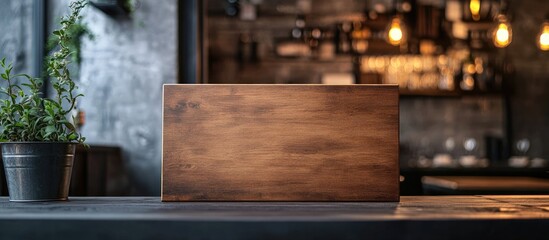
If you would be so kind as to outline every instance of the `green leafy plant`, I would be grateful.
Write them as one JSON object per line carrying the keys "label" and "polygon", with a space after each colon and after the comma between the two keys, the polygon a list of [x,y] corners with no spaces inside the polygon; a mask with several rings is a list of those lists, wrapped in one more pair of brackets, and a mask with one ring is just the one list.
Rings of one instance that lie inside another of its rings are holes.
{"label": "green leafy plant", "polygon": [[[82,38],[86,37],[90,40],[94,40],[95,36],[89,29],[86,24],[81,21],[78,21],[71,26],[71,27],[67,29],[67,35],[71,36],[70,41],[67,42],[66,47],[70,50],[71,54],[71,60],[79,65],[80,65],[81,61],[81,50]],[[46,46],[46,50],[49,52],[53,51],[58,46],[60,41],[59,37],[55,35],[51,35],[48,39]]]}
{"label": "green leafy plant", "polygon": [[[34,141],[57,142],[74,142],[83,143],[85,139],[74,126],[75,118],[72,122],[67,119],[75,108],[77,99],[83,95],[74,93],[77,87],[71,76],[68,68],[71,54],[70,43],[75,36],[71,35],[70,29],[81,19],[80,12],[87,4],[86,0],[78,0],[70,4],[71,13],[61,18],[61,28],[52,33],[58,41],[59,48],[48,57],[46,61],[48,76],[52,78],[52,84],[56,96],[52,99],[41,96],[42,81],[25,74],[12,74],[13,66],[6,63],[4,58],[0,62],[0,66],[5,70],[0,75],[1,79],[8,83],[6,88],[0,88],[0,94],[6,95],[6,99],[0,99],[0,141]],[[18,78],[24,78],[29,82],[18,84]]]}

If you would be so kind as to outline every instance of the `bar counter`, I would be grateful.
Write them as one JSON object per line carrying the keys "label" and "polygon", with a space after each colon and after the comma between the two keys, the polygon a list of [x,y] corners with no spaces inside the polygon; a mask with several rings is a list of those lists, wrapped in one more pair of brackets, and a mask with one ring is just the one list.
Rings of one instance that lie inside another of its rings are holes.
{"label": "bar counter", "polygon": [[549,195],[478,196],[441,196],[401,197],[400,203],[359,202],[161,202],[159,197],[71,197],[68,202],[49,202],[17,203],[9,202],[7,197],[0,198],[0,239],[206,239],[549,239]]}

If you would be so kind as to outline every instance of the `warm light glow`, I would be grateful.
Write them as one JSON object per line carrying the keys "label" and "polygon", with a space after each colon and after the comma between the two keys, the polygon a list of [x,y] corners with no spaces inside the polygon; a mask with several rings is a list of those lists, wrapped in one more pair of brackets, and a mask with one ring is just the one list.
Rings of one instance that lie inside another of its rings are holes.
{"label": "warm light glow", "polygon": [[399,17],[394,17],[388,27],[387,36],[387,41],[392,45],[397,46],[404,42],[405,40],[404,24],[403,23],[400,19]]}
{"label": "warm light glow", "polygon": [[539,33],[538,35],[538,39],[537,44],[539,48],[543,51],[548,51],[549,49],[549,22],[547,21],[543,23]]}
{"label": "warm light glow", "polygon": [[480,0],[470,0],[469,6],[472,16],[473,20],[477,21],[480,20],[480,7],[481,5]]}
{"label": "warm light glow", "polygon": [[548,50],[549,50],[549,32],[545,32],[541,34],[540,37],[539,42],[540,40],[540,48],[545,51]]}
{"label": "warm light glow", "polygon": [[501,14],[498,18],[498,22],[497,26],[494,30],[492,36],[493,42],[496,47],[501,48],[507,47],[512,41],[512,31],[511,26],[507,21],[505,16]]}
{"label": "warm light glow", "polygon": [[496,34],[496,41],[500,43],[501,44],[507,43],[509,40],[509,32],[507,26],[504,24],[500,24],[498,27]]}
{"label": "warm light glow", "polygon": [[401,29],[397,27],[398,28],[391,28],[389,32],[389,38],[394,41],[401,41],[402,39],[402,31]]}

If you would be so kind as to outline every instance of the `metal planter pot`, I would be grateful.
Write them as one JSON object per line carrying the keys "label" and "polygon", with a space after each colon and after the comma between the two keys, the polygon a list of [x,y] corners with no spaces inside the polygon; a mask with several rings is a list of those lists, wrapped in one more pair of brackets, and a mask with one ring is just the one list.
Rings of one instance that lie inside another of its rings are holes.
{"label": "metal planter pot", "polygon": [[7,182],[10,201],[20,202],[35,201],[52,201],[67,200],[69,190],[75,150],[76,144],[72,143],[25,142],[9,142],[1,145],[4,168]]}

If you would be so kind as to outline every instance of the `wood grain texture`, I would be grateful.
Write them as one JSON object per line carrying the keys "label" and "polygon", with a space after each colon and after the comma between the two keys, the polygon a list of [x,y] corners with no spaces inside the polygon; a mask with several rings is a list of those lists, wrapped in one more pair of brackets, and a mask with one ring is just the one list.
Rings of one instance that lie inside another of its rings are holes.
{"label": "wood grain texture", "polygon": [[316,85],[164,85],[163,116],[163,132],[162,201],[399,201],[398,135],[399,131],[398,87],[394,85],[358,85],[338,86]]}

